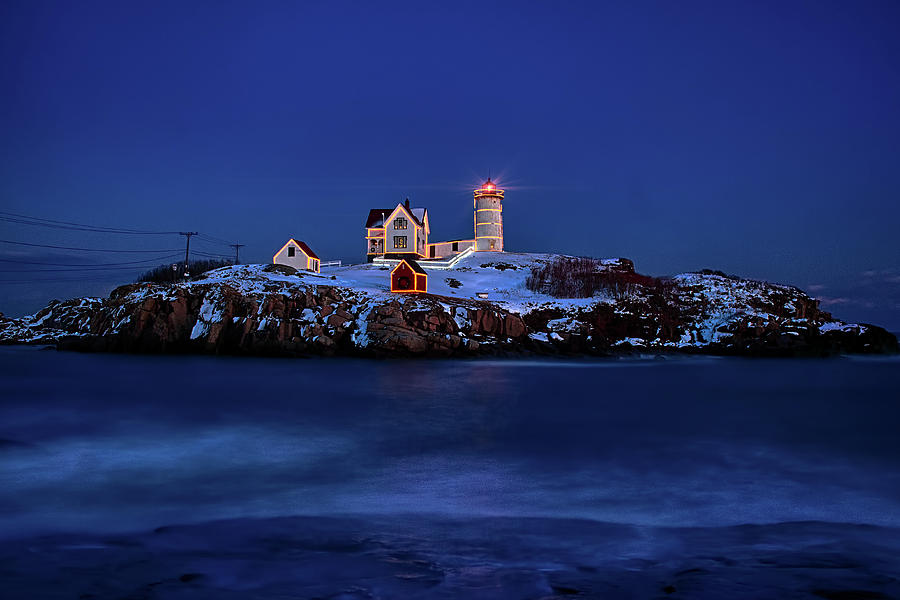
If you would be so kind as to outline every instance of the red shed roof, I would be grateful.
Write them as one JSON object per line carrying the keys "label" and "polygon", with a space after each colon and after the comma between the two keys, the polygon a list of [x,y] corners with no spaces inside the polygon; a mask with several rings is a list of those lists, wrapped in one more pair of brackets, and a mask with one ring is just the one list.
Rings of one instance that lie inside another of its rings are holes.
{"label": "red shed roof", "polygon": [[308,257],[315,259],[320,260],[316,253],[304,242],[299,240],[296,238],[290,238]]}
{"label": "red shed roof", "polygon": [[401,261],[392,271],[400,267],[404,262],[416,273],[428,275],[418,262],[412,259],[406,258]]}

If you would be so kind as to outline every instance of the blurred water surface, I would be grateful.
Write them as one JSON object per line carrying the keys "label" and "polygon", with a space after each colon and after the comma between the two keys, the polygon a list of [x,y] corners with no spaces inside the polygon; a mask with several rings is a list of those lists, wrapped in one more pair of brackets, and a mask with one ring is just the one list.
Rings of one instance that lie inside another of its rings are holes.
{"label": "blurred water surface", "polygon": [[899,359],[759,360],[700,358],[610,361],[430,361],[276,360],[174,356],[84,355],[17,347],[0,347],[0,536],[11,538],[48,532],[119,532],[237,517],[414,514],[457,519],[492,517],[579,519],[646,526],[702,527],[809,520],[900,526],[900,363]]}

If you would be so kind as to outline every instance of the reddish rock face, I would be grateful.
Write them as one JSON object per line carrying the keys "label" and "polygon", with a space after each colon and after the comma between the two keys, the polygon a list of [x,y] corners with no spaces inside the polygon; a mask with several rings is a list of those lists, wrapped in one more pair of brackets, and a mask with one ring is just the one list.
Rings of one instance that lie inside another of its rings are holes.
{"label": "reddish rock face", "polygon": [[505,335],[511,338],[516,339],[525,336],[527,332],[525,324],[520,316],[513,314],[506,314],[504,321],[504,327]]}
{"label": "reddish rock face", "polygon": [[544,303],[518,315],[499,304],[478,300],[423,295],[401,299],[330,286],[269,284],[248,294],[224,282],[181,285],[136,284],[115,289],[108,299],[80,299],[52,303],[35,315],[21,319],[0,319],[0,342],[56,343],[66,349],[135,352],[183,352],[267,355],[422,356],[472,356],[484,354],[602,354],[630,352],[636,345],[644,350],[766,355],[818,355],[839,352],[897,352],[897,338],[877,327],[836,325],[829,314],[819,310],[817,302],[798,289],[742,280],[714,273],[690,275],[679,280],[664,281],[634,274],[632,262],[622,259],[607,268],[624,272],[627,285],[613,298],[598,299],[578,306]]}

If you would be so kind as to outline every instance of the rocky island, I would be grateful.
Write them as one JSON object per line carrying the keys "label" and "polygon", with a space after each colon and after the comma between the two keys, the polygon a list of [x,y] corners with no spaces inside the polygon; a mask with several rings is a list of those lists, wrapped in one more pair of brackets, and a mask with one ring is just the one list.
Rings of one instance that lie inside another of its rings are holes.
{"label": "rocky island", "polygon": [[297,271],[282,265],[239,265],[215,269],[186,282],[166,284],[138,283],[117,287],[108,297],[54,301],[35,314],[16,319],[0,318],[0,343],[54,344],[61,350],[155,353],[199,353],[270,356],[471,357],[486,355],[571,355],[604,356],[636,353],[694,353],[757,356],[825,356],[844,353],[897,353],[897,338],[878,326],[842,322],[819,308],[819,302],[796,287],[744,279],[708,270],[659,279],[638,274],[629,259],[586,259],[555,255],[504,253],[486,258],[484,254],[473,256],[447,270],[430,272],[428,294],[391,294],[387,267],[371,264],[340,267],[318,273]]}

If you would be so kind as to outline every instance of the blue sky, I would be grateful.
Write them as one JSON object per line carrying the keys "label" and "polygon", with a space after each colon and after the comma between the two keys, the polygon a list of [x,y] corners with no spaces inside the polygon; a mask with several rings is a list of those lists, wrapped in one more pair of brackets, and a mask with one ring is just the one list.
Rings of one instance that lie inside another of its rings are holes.
{"label": "blue sky", "polygon": [[[430,210],[435,238],[463,237],[471,228],[471,189],[490,172],[506,186],[505,231],[508,250],[630,257],[644,273],[660,275],[705,268],[797,285],[821,296],[836,315],[900,328],[900,35],[900,4],[895,2],[389,3],[297,2],[159,2],[155,3],[6,1],[0,7],[0,210],[103,226],[195,231],[245,244],[243,259],[266,262],[288,236],[302,236],[326,259],[362,260],[362,225],[369,207],[387,206],[406,197]],[[0,310],[13,314],[37,309],[50,298],[101,292],[134,276],[130,271],[9,274],[22,267],[10,262],[0,279],[59,278],[59,282],[0,285]],[[0,239],[103,248],[178,248],[183,240],[47,229],[0,221]],[[83,255],[3,246],[0,256],[83,263]],[[228,247],[198,241],[197,249],[228,253]]]}

